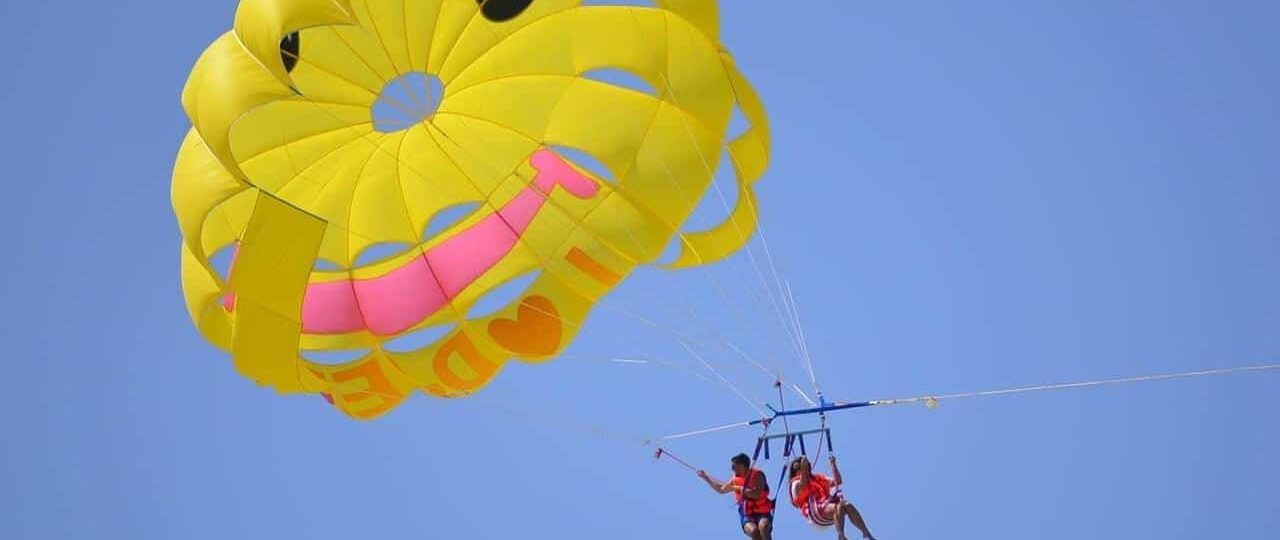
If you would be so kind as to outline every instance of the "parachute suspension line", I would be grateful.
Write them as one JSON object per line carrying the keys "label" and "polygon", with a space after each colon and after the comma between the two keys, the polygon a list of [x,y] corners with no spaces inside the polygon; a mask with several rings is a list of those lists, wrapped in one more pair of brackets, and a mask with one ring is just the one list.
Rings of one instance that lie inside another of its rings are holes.
{"label": "parachute suspension line", "polygon": [[749,398],[735,385],[725,377],[721,372],[717,370],[701,356],[683,341],[678,341],[679,344],[697,360],[710,372],[719,378],[721,382],[725,385],[752,408],[760,414],[762,418],[769,416],[767,412]]}
{"label": "parachute suspension line", "polygon": [[[777,391],[779,400],[779,405],[782,410],[786,410],[785,399],[783,391],[783,383],[780,372],[779,373],[774,385]],[[787,434],[791,433],[787,417],[783,417],[784,430]]]}
{"label": "parachute suspension line", "polygon": [[786,317],[786,322],[790,325],[792,330],[799,338],[799,352],[796,358],[802,371],[807,375],[811,372],[808,369],[808,353],[807,346],[800,331],[797,317],[795,316],[792,304],[787,294],[788,290],[780,286],[779,291],[779,296],[782,302],[782,307]]}
{"label": "parachute suspension line", "polygon": [[727,345],[736,353],[751,364],[760,370],[767,376],[774,377],[775,373],[770,371],[769,369],[760,362],[735,345],[729,344]]}
{"label": "parachute suspension line", "polygon": [[918,397],[872,401],[871,405],[897,405],[923,402],[931,408],[935,408],[940,400],[1004,395],[1101,386],[1210,376],[1273,370],[1280,370],[1280,363],[1274,364],[1205,370],[1185,372],[1116,378],[1079,382],[1021,387],[1014,388]]}
{"label": "parachute suspension line", "polygon": [[1255,372],[1280,370],[1280,363],[1271,364],[1214,369],[1174,373],[1103,379],[1081,382],[1053,384],[938,395],[930,395],[906,398],[852,402],[826,402],[818,407],[790,410],[772,410],[772,415],[765,418],[692,431],[664,437],[657,440],[665,440],[689,437],[741,427],[746,427],[769,422],[781,417],[817,414],[824,416],[828,412],[850,409],[880,406],[922,403],[931,409],[936,408],[941,400],[1016,394],[1123,384]]}
{"label": "parachute suspension line", "polygon": [[[699,269],[719,299],[742,325],[744,329],[749,326],[743,316],[745,310],[739,309],[720,285],[721,280],[717,280],[707,265],[699,265]],[[669,182],[684,199],[689,198],[683,187],[676,180],[675,175],[669,166],[665,155],[659,161]],[[762,368],[766,376],[773,377],[769,370],[749,355],[736,346],[730,345],[733,349],[750,362]],[[706,167],[706,159],[700,148],[695,145],[700,158]],[[714,173],[708,173],[712,176],[711,183],[719,193],[719,188],[714,181]],[[722,207],[729,211],[727,203],[721,196]],[[682,124],[688,129],[687,123],[681,117]],[[747,288],[752,294],[753,300],[756,296],[753,290]],[[668,92],[674,98],[672,92]],[[712,328],[708,324],[707,329]]]}
{"label": "parachute suspension line", "polygon": [[[764,290],[771,305],[778,324],[783,330],[793,347],[793,352],[799,354],[800,348],[797,339],[787,327],[783,319],[780,309],[772,291],[764,278],[758,262],[752,250],[747,246],[744,250],[760,285]],[[715,172],[700,145],[697,144],[697,138],[685,118],[682,114],[679,121],[691,140],[701,162],[722,205],[726,212],[732,215],[733,209],[729,207],[727,200],[719,186],[714,180]],[[659,71],[666,94],[677,108],[681,107],[673,87],[665,73]],[[746,238],[746,234],[734,221],[734,227],[740,237]],[[642,27],[633,10],[629,10],[633,20],[638,28]],[[757,222],[761,221],[757,216]]]}
{"label": "parachute suspension line", "polygon": [[692,431],[669,435],[653,439],[653,441],[669,441],[687,438],[714,433],[729,430],[747,427],[759,424],[755,421],[745,421]]}
{"label": "parachute suspension line", "polygon": [[795,302],[794,296],[789,279],[785,284],[786,297],[789,301],[791,311],[804,353],[803,358],[812,385],[817,395],[820,404],[825,403],[821,388],[818,383],[811,356],[808,350],[807,343],[797,306]]}
{"label": "parachute suspension line", "polygon": [[700,370],[680,362],[674,362],[658,358],[628,358],[614,357],[604,358],[569,355],[561,355],[557,358],[568,360],[574,360],[590,362],[604,362],[627,365],[658,365],[684,374],[714,386],[719,385],[718,381],[713,380]]}

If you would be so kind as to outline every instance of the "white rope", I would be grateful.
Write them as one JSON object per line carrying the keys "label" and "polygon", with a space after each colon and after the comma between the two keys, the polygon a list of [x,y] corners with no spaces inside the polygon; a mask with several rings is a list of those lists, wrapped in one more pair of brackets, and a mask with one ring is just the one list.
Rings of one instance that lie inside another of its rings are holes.
{"label": "white rope", "polygon": [[[758,263],[752,250],[748,247],[744,251],[760,286],[764,290],[779,324],[795,349],[793,352],[799,353],[799,345],[795,337],[788,329],[782,317],[781,311]],[[731,215],[733,211],[729,206],[727,200],[715,179],[715,170],[711,165],[698,142],[697,138],[684,115],[678,115],[682,125],[711,181],[711,186],[716,193],[722,207]],[[669,79],[664,72],[659,71],[659,75],[662,79],[665,92],[674,106],[681,108],[679,100]],[[733,221],[734,228],[740,238],[747,239],[747,234]],[[640,23],[634,9],[628,11],[639,29]],[[757,211],[757,226],[761,220]]]}
{"label": "white rope", "polygon": [[952,394],[872,401],[872,405],[894,405],[924,402],[932,405],[941,400],[1002,395],[1079,388],[1119,384],[1186,378],[1280,369],[1280,364],[1265,365],[1205,370],[1167,374],[1163,374],[1117,378],[1080,382],[1044,385]]}
{"label": "white rope", "polygon": [[822,393],[821,389],[817,381],[816,373],[813,367],[812,359],[808,349],[807,343],[797,306],[796,306],[793,292],[789,280],[785,281],[785,291],[791,307],[803,352],[803,359],[815,392],[821,397]]}
{"label": "white rope", "polygon": [[733,429],[750,426],[752,422],[741,422],[732,424],[703,429],[665,436],[654,440],[658,441],[667,441],[685,438]]}
{"label": "white rope", "polygon": [[[1105,379],[1090,381],[1021,387],[993,390],[870,401],[872,406],[909,404],[922,402],[931,408],[936,407],[940,400],[1013,394],[1108,385],[1198,377],[1273,370],[1280,370],[1280,363],[1263,365],[1193,371],[1168,374],[1161,374]],[[689,437],[752,425],[751,421],[731,424],[687,432],[660,438],[655,440],[665,440]]]}
{"label": "white rope", "polygon": [[735,385],[725,377],[717,370],[683,341],[677,340],[679,344],[705,367],[710,372],[716,376],[731,390],[740,398],[755,410],[763,417],[769,416],[762,408],[749,398]]}

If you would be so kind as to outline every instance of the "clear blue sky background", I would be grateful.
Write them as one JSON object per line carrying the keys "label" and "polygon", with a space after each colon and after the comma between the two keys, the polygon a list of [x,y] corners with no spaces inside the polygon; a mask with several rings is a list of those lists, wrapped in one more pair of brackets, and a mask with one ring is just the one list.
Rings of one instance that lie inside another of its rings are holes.
{"label": "clear blue sky background", "polygon": [[[770,105],[776,144],[772,172],[760,185],[765,225],[780,271],[793,281],[818,375],[831,398],[881,398],[1272,362],[1280,358],[1280,33],[1280,4],[1269,1],[733,1],[724,14],[725,38]],[[9,305],[0,473],[0,538],[737,538],[730,499],[714,495],[687,472],[627,440],[753,416],[747,406],[707,377],[664,333],[633,323],[620,309],[729,339],[802,380],[743,257],[706,273],[640,273],[614,295],[564,361],[541,367],[515,366],[477,398],[447,403],[419,397],[377,423],[353,423],[315,397],[279,397],[246,381],[190,327],[179,293],[177,228],[169,206],[169,173],[187,122],[177,98],[193,59],[232,22],[234,2],[140,1],[129,2],[4,2],[0,50],[6,51],[3,230],[8,232],[1,293]],[[833,420],[851,494],[881,538],[1276,538],[1280,373],[1257,374],[944,403],[936,412],[916,406],[842,413]],[[676,445],[673,450],[719,474],[755,435],[745,430]],[[769,379],[722,351],[700,350],[753,398],[769,398]],[[779,519],[777,538],[818,538],[789,508]],[[610,364],[615,357],[665,359],[678,366]]]}

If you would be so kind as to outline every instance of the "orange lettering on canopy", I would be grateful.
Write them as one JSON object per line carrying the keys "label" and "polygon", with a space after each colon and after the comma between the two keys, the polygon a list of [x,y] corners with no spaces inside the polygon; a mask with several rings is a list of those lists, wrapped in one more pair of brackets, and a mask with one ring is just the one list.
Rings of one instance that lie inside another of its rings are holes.
{"label": "orange lettering on canopy", "polygon": [[[497,366],[491,361],[483,356],[464,332],[458,332],[440,347],[433,360],[433,368],[436,376],[445,384],[455,389],[467,392],[478,389],[496,374]],[[455,354],[474,372],[474,376],[470,378],[464,378],[455,372],[449,361]]]}
{"label": "orange lettering on canopy", "polygon": [[[364,419],[374,418],[384,413],[403,401],[406,396],[390,380],[376,357],[371,357],[350,368],[333,373],[329,378],[335,383],[330,397],[340,409],[357,418]],[[320,372],[313,370],[318,375],[325,376]]]}

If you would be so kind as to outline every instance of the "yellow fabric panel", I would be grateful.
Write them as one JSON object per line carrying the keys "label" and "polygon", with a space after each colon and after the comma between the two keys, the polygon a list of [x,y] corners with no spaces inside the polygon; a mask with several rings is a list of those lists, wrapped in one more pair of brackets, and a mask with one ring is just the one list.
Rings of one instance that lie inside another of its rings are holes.
{"label": "yellow fabric panel", "polygon": [[[376,46],[364,41],[358,42],[366,46],[364,50],[358,49],[349,36],[365,33],[361,27],[337,27],[326,26],[304,30],[300,34],[300,57],[294,75],[295,86],[301,94],[317,100],[346,102],[367,104],[376,99],[391,72],[385,69],[381,72],[370,65],[366,57],[378,54],[375,50]],[[334,100],[335,94],[348,96],[349,101],[340,98]]]}
{"label": "yellow fabric panel", "polygon": [[[476,19],[483,20],[479,13],[479,6],[473,1],[443,0],[433,25],[434,32],[429,47],[427,56],[428,62],[425,71],[439,74],[442,70],[442,66],[451,54],[460,36]],[[447,81],[447,77],[441,77]]]}
{"label": "yellow fabric panel", "polygon": [[206,260],[208,256],[201,241],[205,223],[213,209],[232,196],[245,190],[249,187],[231,176],[206,147],[194,130],[190,130],[182,143],[173,171],[171,187],[171,202],[185,241],[204,267],[212,272]]}
{"label": "yellow fabric panel", "polygon": [[331,32],[336,35],[337,39],[358,58],[357,62],[334,63],[336,67],[346,73],[356,71],[366,71],[376,76],[380,83],[379,85],[397,77],[398,71],[384,50],[381,43],[371,27],[366,24],[358,27],[328,27]]}
{"label": "yellow fabric panel", "polygon": [[[542,145],[538,141],[504,125],[479,119],[453,114],[437,114],[430,126],[430,131],[440,150],[446,153],[448,159],[471,173],[464,182],[471,185],[475,194],[488,194],[518,168],[527,167],[527,158]],[[433,171],[437,166],[430,164],[432,169],[417,169],[424,171]],[[433,184],[453,183],[434,180]],[[458,189],[451,186],[444,189]]]}
{"label": "yellow fabric panel", "polygon": [[734,209],[725,221],[708,230],[681,234],[681,251],[676,260],[666,267],[674,269],[713,263],[728,257],[748,243],[751,239],[758,223],[758,213],[752,184],[759,179],[767,167],[770,138],[768,119],[758,94],[736,67],[731,57],[724,55],[724,64],[733,84],[739,108],[751,126],[748,130],[728,144],[728,152],[734,165],[738,187],[738,200]]}
{"label": "yellow fabric panel", "polygon": [[[571,232],[559,249],[557,255],[544,263],[564,289],[573,291],[576,295],[594,302],[601,298],[610,291],[613,285],[612,280],[597,280],[601,269],[621,277],[629,274],[637,262],[627,258],[624,251],[614,248],[605,242],[610,242],[622,244],[630,242],[624,238],[607,239],[599,236],[586,225]],[[594,268],[590,271],[582,266],[584,257]]]}
{"label": "yellow fabric panel", "polygon": [[754,88],[742,73],[738,69],[730,56],[724,55],[726,69],[732,83],[739,107],[744,117],[750,123],[750,128],[729,144],[729,150],[738,164],[743,177],[747,183],[753,183],[761,177],[767,167],[769,150],[771,146],[771,134],[768,118],[762,100]]}
{"label": "yellow fabric panel", "polygon": [[410,59],[410,69],[414,71],[428,72],[428,60],[431,50],[436,28],[444,0],[418,0],[402,3],[404,7],[405,46]]}
{"label": "yellow fabric panel", "polygon": [[[463,30],[445,52],[448,56],[440,57],[440,61],[433,62],[433,69],[447,85],[452,84],[458,73],[469,69],[480,57],[489,55],[491,50],[519,39],[536,28],[540,29],[556,14],[578,5],[582,0],[536,0],[520,16],[512,20],[496,24],[488,21],[480,15],[478,5],[474,1],[469,2],[473,15],[469,17]],[[452,2],[446,2],[447,7]]]}
{"label": "yellow fabric panel", "polygon": [[221,302],[223,290],[214,273],[206,269],[207,261],[194,254],[186,243],[182,246],[181,275],[184,298],[188,313],[197,328],[207,341],[224,350],[231,350],[231,317],[222,307]]}
{"label": "yellow fabric panel", "polygon": [[336,24],[348,24],[353,22],[347,0],[243,0],[238,7],[235,19],[235,32],[246,49],[282,84],[291,84],[280,55],[280,44],[285,35],[299,29],[314,26]]}
{"label": "yellow fabric panel", "polygon": [[545,361],[562,352],[581,328],[593,301],[566,287],[558,278],[545,274],[535,281],[520,299],[490,316],[468,321],[438,342],[420,350],[407,353],[388,353],[398,367],[426,392],[439,397],[462,397],[486,387],[498,374],[509,357],[530,361]]}
{"label": "yellow fabric panel", "polygon": [[599,207],[594,210],[580,223],[583,231],[591,234],[626,260],[633,263],[651,261],[660,257],[673,232],[673,228],[661,222],[651,214],[647,215],[632,201],[626,199],[624,193],[614,192],[605,197]]}
{"label": "yellow fabric panel", "polygon": [[[441,104],[436,116],[442,120],[451,116],[460,116],[505,127],[535,140],[540,139],[550,119],[549,111],[554,108],[574,82],[572,78],[561,77],[536,80],[524,78],[512,78],[472,87],[455,94],[446,89],[446,98]],[[519,95],[519,101],[510,97]]]}
{"label": "yellow fabric panel", "polygon": [[260,193],[243,237],[235,269],[230,280],[230,290],[236,294],[235,317],[232,342],[233,361],[243,374],[283,392],[304,391],[306,386],[298,365],[297,351],[301,332],[301,308],[303,295],[324,230],[324,222],[264,193]]}
{"label": "yellow fabric panel", "polygon": [[634,162],[618,184],[627,197],[662,218],[663,222],[673,228],[684,221],[693,211],[710,183],[720,157],[721,134],[703,128],[675,107],[664,103],[650,124],[649,135],[638,148]]}
{"label": "yellow fabric panel", "polygon": [[674,12],[687,20],[698,28],[713,40],[719,40],[719,16],[717,2],[705,0],[655,0],[655,4],[660,7]]}
{"label": "yellow fabric panel", "polygon": [[275,188],[299,169],[311,163],[333,149],[372,132],[372,127],[367,106],[319,103],[302,98],[272,102],[248,112],[233,127],[231,133],[231,146],[233,154],[242,167],[249,163],[274,159],[286,168],[281,172],[259,165],[254,180],[255,185],[270,190]]}
{"label": "yellow fabric panel", "polygon": [[[662,217],[672,228],[686,217],[708,185],[719,156],[721,138],[684,113],[651,97],[590,80],[549,76],[504,79],[476,86],[446,101],[444,114],[458,114],[498,125],[510,126],[527,137],[587,151],[612,170],[624,171],[617,185],[634,200]],[[524,108],[507,103],[506,95],[529,97],[540,104],[555,101],[544,106]],[[731,95],[726,92],[724,110],[729,111],[732,105]]]}
{"label": "yellow fabric panel", "polygon": [[738,203],[726,220],[709,230],[681,235],[682,250],[678,258],[667,266],[671,268],[684,268],[717,262],[731,255],[750,241],[757,225],[757,211],[754,193],[749,183],[738,181]]}
{"label": "yellow fabric panel", "polygon": [[[464,135],[445,132],[437,126],[430,126],[428,130],[437,148],[445,158],[447,162],[475,192],[488,197],[498,188],[518,165],[520,161],[505,163],[501,161],[502,156],[498,154],[491,156],[489,150],[483,146],[463,146],[461,141],[466,140]],[[431,170],[447,166],[444,164],[433,164]],[[474,140],[474,135],[470,137]]]}
{"label": "yellow fabric panel", "polygon": [[241,242],[236,269],[229,282],[230,287],[240,300],[261,305],[283,316],[298,319],[301,297],[325,226],[324,222],[265,193],[260,193]]}
{"label": "yellow fabric panel", "polygon": [[233,33],[227,33],[214,42],[198,60],[187,82],[182,99],[184,107],[206,145],[234,176],[240,177],[239,171],[231,155],[229,137],[231,126],[243,112],[260,105],[291,96],[293,92],[262,67],[240,44]]}
{"label": "yellow fabric panel", "polygon": [[392,73],[406,73],[413,70],[413,66],[406,37],[406,16],[408,9],[409,0],[352,0],[352,8],[362,29],[376,42],[376,46],[393,69]]}
{"label": "yellow fabric panel", "polygon": [[[542,137],[550,144],[567,146],[590,153],[616,175],[628,168],[635,158],[636,149],[653,136],[653,121],[662,103],[653,97],[588,79],[574,79],[557,106],[550,111],[550,120]],[[496,87],[503,87],[504,83],[492,83]]]}
{"label": "yellow fabric panel", "polygon": [[[492,189],[487,181],[467,178],[437,143],[430,129],[425,126],[417,126],[407,132],[403,147],[413,150],[399,153],[399,173],[404,200],[413,219],[415,230],[420,237],[438,212],[451,206],[471,202],[479,202],[485,199],[481,189]],[[436,240],[446,237],[444,233],[437,235]]]}
{"label": "yellow fabric panel", "polygon": [[403,373],[385,353],[375,352],[355,362],[339,366],[326,366],[305,362],[305,371],[324,381],[325,392],[336,408],[356,419],[367,420],[381,416],[405,400],[414,388],[413,381]]}
{"label": "yellow fabric panel", "polygon": [[[421,231],[415,224],[407,207],[402,186],[404,182],[401,173],[404,169],[399,156],[404,149],[405,132],[387,134],[359,173],[349,200],[350,209],[346,226],[350,232],[363,238],[373,239],[379,242],[399,242],[415,244],[421,239]],[[357,253],[368,246],[358,245],[353,247]]]}
{"label": "yellow fabric panel", "polygon": [[[481,85],[452,97],[441,114],[443,120],[455,115],[474,120],[470,124],[485,123],[518,133],[527,140],[540,140],[548,144],[568,146],[590,153],[612,171],[625,170],[635,155],[633,150],[647,134],[644,129],[656,112],[659,102],[654,98],[594,81],[563,76],[538,76],[501,80]],[[514,104],[503,103],[507,95],[521,95],[522,101],[533,100],[539,107],[524,107]],[[610,129],[606,126],[629,126],[621,129]]]}
{"label": "yellow fabric panel", "polygon": [[[596,7],[567,11],[550,16],[501,42],[453,78],[446,79],[446,98],[452,98],[481,85],[518,80],[539,75],[576,76],[595,69],[613,68],[626,70],[643,78],[662,94],[673,94],[673,100],[715,131],[727,125],[731,112],[731,90],[722,70],[717,44],[684,19],[658,11]],[[508,87],[508,96],[518,96],[525,102],[524,84]],[[532,129],[524,132],[536,135],[540,130]]]}
{"label": "yellow fabric panel", "polygon": [[505,353],[477,330],[470,330],[467,325],[462,325],[441,340],[420,350],[404,353],[387,353],[404,373],[414,380],[418,387],[436,397],[460,397],[470,394],[488,384],[497,374],[505,360]]}
{"label": "yellow fabric panel", "polygon": [[379,340],[366,332],[355,332],[344,334],[311,334],[303,333],[300,338],[299,349],[307,351],[345,351],[372,348],[378,344]]}
{"label": "yellow fabric panel", "polygon": [[379,80],[375,76],[366,81],[352,80],[343,69],[326,68],[324,64],[333,64],[332,55],[316,54],[316,50],[326,46],[339,47],[341,51],[350,54],[349,49],[337,39],[337,35],[326,28],[319,28],[301,32],[302,38],[308,44],[303,47],[305,57],[299,57],[291,74],[295,89],[305,89],[305,94],[300,96],[308,101],[325,104],[344,105],[352,105],[364,108],[368,120],[368,108],[377,98],[381,88]]}
{"label": "yellow fabric panel", "polygon": [[255,188],[250,188],[234,195],[212,209],[204,224],[202,237],[200,242],[203,247],[202,257],[207,258],[218,251],[230,245],[239,239],[250,216],[259,191]]}

